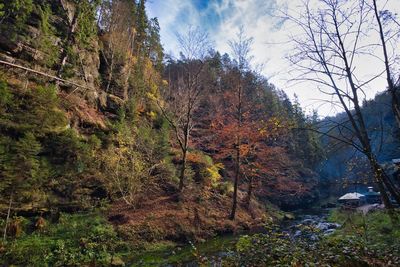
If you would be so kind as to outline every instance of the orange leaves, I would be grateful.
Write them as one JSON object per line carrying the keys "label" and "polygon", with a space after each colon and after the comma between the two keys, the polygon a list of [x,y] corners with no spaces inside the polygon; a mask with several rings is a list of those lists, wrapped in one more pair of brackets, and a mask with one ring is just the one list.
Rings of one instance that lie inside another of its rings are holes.
{"label": "orange leaves", "polygon": [[200,153],[195,153],[189,152],[187,155],[187,161],[190,162],[196,163],[200,163],[204,162],[204,160],[203,155],[199,154]]}
{"label": "orange leaves", "polygon": [[240,144],[239,147],[239,149],[241,156],[245,156],[249,154],[251,149],[250,145],[246,144]]}
{"label": "orange leaves", "polygon": [[145,108],[146,108],[144,104],[143,103],[139,103],[137,107],[136,112],[139,114],[143,114],[145,112]]}
{"label": "orange leaves", "polygon": [[[271,159],[267,153],[270,149],[264,141],[271,136],[271,129],[277,128],[280,122],[278,119],[271,121],[265,117],[260,107],[244,96],[239,100],[238,96],[234,90],[230,90],[223,93],[214,103],[216,103],[215,112],[210,123],[210,130],[213,131],[213,139],[211,144],[217,152],[215,158],[225,161],[229,159],[231,166],[236,160],[237,151],[240,156],[240,172],[249,178],[260,178],[268,171],[267,166],[267,161]],[[233,168],[227,168],[228,173],[233,171]]]}

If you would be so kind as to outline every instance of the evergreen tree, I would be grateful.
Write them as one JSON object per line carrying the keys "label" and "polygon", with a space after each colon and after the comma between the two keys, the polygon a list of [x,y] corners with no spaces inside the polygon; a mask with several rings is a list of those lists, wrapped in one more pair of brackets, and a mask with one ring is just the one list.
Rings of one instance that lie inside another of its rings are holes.
{"label": "evergreen tree", "polygon": [[29,194],[34,192],[34,189],[40,187],[40,183],[37,179],[39,176],[39,160],[38,155],[41,149],[41,145],[36,139],[33,133],[29,132],[13,143],[10,138],[4,138],[0,139],[0,161],[2,166],[0,173],[3,178],[0,182],[0,188],[2,196],[8,196],[9,201],[8,208],[7,217],[4,230],[4,239],[6,238],[8,222],[15,201],[19,202],[29,200],[30,195]]}
{"label": "evergreen tree", "polygon": [[153,64],[158,71],[162,71],[162,63],[164,54],[160,39],[160,28],[159,23],[157,18],[152,18],[149,22],[148,36],[147,47],[148,52],[147,53]]}
{"label": "evergreen tree", "polygon": [[[24,27],[26,23],[34,8],[33,0],[11,0],[13,1],[5,0],[0,0],[0,19],[1,25],[6,27],[11,31],[14,36],[16,33],[21,31]],[[6,25],[3,25],[3,21],[7,21]],[[1,29],[4,30],[6,29]]]}
{"label": "evergreen tree", "polygon": [[147,37],[148,25],[148,19],[146,14],[145,5],[146,0],[140,0],[138,4],[137,3],[136,16],[136,42],[135,40],[136,47],[135,51],[137,56],[143,56],[143,54],[144,50],[143,50],[145,42]]}

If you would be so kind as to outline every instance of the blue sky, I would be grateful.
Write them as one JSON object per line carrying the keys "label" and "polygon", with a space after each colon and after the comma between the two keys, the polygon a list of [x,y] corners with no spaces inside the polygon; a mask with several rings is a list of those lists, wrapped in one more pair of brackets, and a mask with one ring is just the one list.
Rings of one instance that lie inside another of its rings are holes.
{"label": "blue sky", "polygon": [[[267,0],[263,1],[257,0],[209,0],[205,1],[199,0],[165,0],[161,1],[153,0],[148,0],[148,9],[151,17],[158,17],[161,27],[161,34],[166,52],[176,51],[176,33],[180,33],[185,32],[189,25],[200,28],[208,32],[215,45],[218,50],[223,50],[223,52],[228,52],[227,42],[234,37],[240,26],[243,25],[247,30],[251,27],[255,30],[258,23],[262,24],[269,21],[276,5],[275,0]],[[265,24],[264,27],[258,27],[259,33],[269,31]]]}
{"label": "blue sky", "polygon": [[[342,111],[327,104],[328,97],[319,92],[314,84],[292,84],[288,81],[292,78],[287,70],[291,67],[285,57],[290,52],[291,46],[287,43],[289,34],[296,34],[296,30],[282,21],[279,16],[283,10],[287,11],[289,6],[289,12],[298,12],[301,5],[302,0],[148,0],[147,5],[149,16],[159,18],[161,30],[161,37],[165,52],[176,56],[179,52],[176,35],[178,33],[185,33],[190,26],[199,27],[203,30],[208,32],[216,50],[225,53],[230,53],[228,41],[235,38],[240,26],[244,27],[247,35],[254,38],[252,50],[254,58],[253,64],[264,66],[261,71],[270,81],[283,90],[292,98],[294,94],[298,95],[301,104],[307,110],[317,109],[321,115],[329,115]],[[367,98],[372,98],[377,92],[384,89],[385,79],[376,81],[367,92]],[[400,13],[399,0],[379,0],[378,3],[384,3],[386,8]],[[375,66],[379,63],[370,61],[365,61],[363,66]]]}

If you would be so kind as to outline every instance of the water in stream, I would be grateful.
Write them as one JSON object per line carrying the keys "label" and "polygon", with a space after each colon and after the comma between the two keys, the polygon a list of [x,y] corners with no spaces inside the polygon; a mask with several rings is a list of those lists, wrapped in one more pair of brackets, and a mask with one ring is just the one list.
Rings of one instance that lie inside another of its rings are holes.
{"label": "water in stream", "polygon": [[[212,266],[220,266],[221,259],[234,253],[236,244],[241,235],[227,235],[225,236],[219,236],[202,243],[194,244],[189,244],[185,246],[146,252],[135,258],[131,264],[134,266],[184,266],[190,267],[198,266],[199,257],[207,258],[208,262],[212,262]],[[288,234],[290,238],[295,240],[300,238],[309,240],[309,242],[314,242],[318,241],[318,235],[311,232],[306,229],[316,229],[321,235],[328,235],[334,232],[340,225],[333,223],[327,221],[329,210],[308,210],[306,211],[299,211],[295,212],[295,219],[282,222],[278,230]]]}

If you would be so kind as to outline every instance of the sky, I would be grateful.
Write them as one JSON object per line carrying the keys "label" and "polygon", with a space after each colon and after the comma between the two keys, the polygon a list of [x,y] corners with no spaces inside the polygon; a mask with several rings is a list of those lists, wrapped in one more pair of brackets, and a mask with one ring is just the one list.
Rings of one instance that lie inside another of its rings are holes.
{"label": "sky", "polygon": [[[296,12],[302,8],[302,0],[148,0],[147,5],[148,12],[150,17],[157,17],[160,23],[161,31],[161,39],[166,53],[175,56],[179,54],[179,48],[176,35],[185,33],[189,27],[198,27],[207,32],[216,50],[222,53],[232,53],[227,41],[235,39],[241,25],[244,29],[247,36],[254,39],[252,47],[253,61],[253,66],[262,66],[261,71],[264,76],[277,87],[284,90],[292,100],[296,94],[303,108],[308,114],[314,109],[318,110],[319,115],[324,116],[333,115],[343,110],[329,103],[332,97],[320,92],[315,84],[310,82],[302,83],[293,82],[293,73],[289,72],[291,65],[285,57],[291,53],[292,45],[289,41],[288,35],[296,35],[296,29],[290,24],[282,20],[282,12]],[[366,99],[374,98],[376,93],[385,90],[385,79],[383,77],[373,81],[365,91]],[[383,67],[382,62],[373,58],[365,58],[360,61],[359,70],[367,77],[372,66]],[[400,14],[400,0],[378,0],[381,6]]]}

